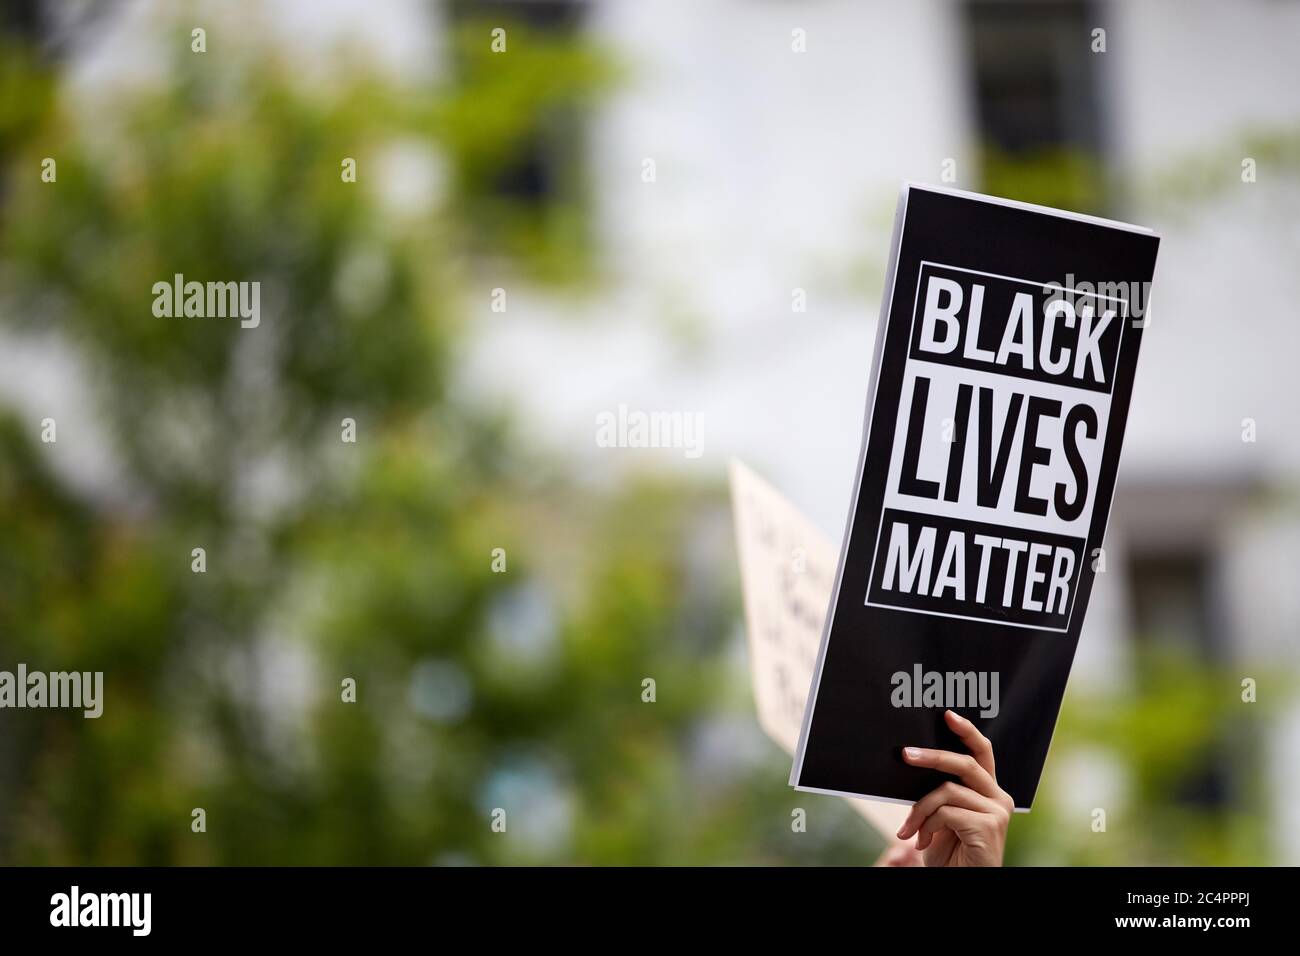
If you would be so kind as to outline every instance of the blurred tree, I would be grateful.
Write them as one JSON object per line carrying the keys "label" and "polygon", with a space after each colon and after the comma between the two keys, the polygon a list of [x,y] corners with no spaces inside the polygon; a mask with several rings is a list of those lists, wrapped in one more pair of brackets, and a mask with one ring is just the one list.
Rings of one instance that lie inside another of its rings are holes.
{"label": "blurred tree", "polygon": [[[1258,865],[1276,862],[1267,822],[1271,817],[1261,770],[1267,763],[1261,747],[1274,736],[1277,715],[1295,695],[1294,679],[1272,667],[1268,701],[1242,705],[1239,674],[1195,660],[1188,652],[1139,651],[1137,666],[1147,676],[1141,691],[1101,693],[1095,688],[1068,693],[1033,813],[1016,820],[1009,833],[1007,859],[1010,864],[1099,865],[1190,865],[1213,866]],[[1222,803],[1186,799],[1186,781],[1216,761],[1225,743],[1230,743],[1234,758],[1233,790]],[[1110,779],[1109,798],[1100,807],[1078,806],[1078,797],[1070,792],[1070,764],[1080,759],[1094,786],[1101,779]],[[1097,810],[1105,811],[1104,819],[1093,817]]]}
{"label": "blurred tree", "polygon": [[[732,592],[698,583],[732,561],[717,489],[654,478],[595,495],[512,432],[507,416],[471,404],[456,389],[458,282],[481,199],[472,176],[503,164],[541,102],[587,102],[609,76],[602,57],[575,45],[514,32],[510,51],[435,89],[404,87],[341,58],[326,83],[309,83],[276,55],[266,32],[241,28],[239,44],[219,42],[214,24],[205,57],[189,54],[187,27],[164,31],[177,56],[161,86],[99,98],[89,112],[58,93],[43,73],[6,59],[5,103],[39,103],[7,145],[9,190],[0,213],[4,335],[74,356],[95,401],[86,421],[60,423],[60,446],[96,431],[108,436],[117,477],[71,475],[52,466],[27,410],[0,422],[0,666],[105,671],[105,705],[98,721],[70,711],[7,711],[0,749],[0,862],[155,864],[867,861],[873,842],[844,806],[824,800],[807,835],[791,833],[784,757],[759,737],[736,673]],[[154,316],[152,285],[178,274],[197,281],[260,281],[261,324],[248,330],[233,319]],[[539,239],[534,209],[512,215],[494,216],[496,236],[522,222],[523,239],[502,244],[526,271],[535,252],[553,275],[555,247]],[[461,169],[425,207],[410,199],[398,168],[436,171],[447,156]],[[58,183],[40,182],[41,156],[58,157]],[[207,832],[191,832],[191,808],[205,808]],[[344,157],[357,159],[357,183],[340,177]],[[190,570],[195,547],[206,549],[206,572]],[[656,680],[655,702],[642,701],[644,678]],[[356,443],[342,441],[344,419],[355,420]],[[344,680],[355,680],[356,703],[343,700]],[[496,809],[505,811],[505,833],[491,829]]]}

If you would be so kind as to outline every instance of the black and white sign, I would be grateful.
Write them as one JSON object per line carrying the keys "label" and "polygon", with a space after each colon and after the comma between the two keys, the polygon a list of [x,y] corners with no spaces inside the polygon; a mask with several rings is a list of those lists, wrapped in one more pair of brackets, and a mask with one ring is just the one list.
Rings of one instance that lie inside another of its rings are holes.
{"label": "black and white sign", "polygon": [[791,780],[800,789],[913,801],[945,778],[901,762],[902,746],[963,749],[941,720],[945,706],[971,718],[994,743],[1000,785],[1028,810],[1042,769],[1101,554],[1149,296],[1159,238],[1140,227],[931,187],[906,186],[900,199],[853,504]]}

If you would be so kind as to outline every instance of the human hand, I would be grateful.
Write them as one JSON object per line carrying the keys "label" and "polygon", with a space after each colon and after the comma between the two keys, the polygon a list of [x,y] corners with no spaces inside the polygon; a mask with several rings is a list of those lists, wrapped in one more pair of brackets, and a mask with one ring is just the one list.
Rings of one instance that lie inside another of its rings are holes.
{"label": "human hand", "polygon": [[872,865],[876,867],[917,867],[925,865],[921,853],[912,842],[896,840],[892,840]]}
{"label": "human hand", "polygon": [[934,867],[1001,866],[1007,830],[1014,808],[1014,800],[997,785],[992,744],[971,722],[948,709],[944,715],[947,724],[969,749],[971,754],[959,754],[948,751],[908,747],[903,750],[904,761],[913,766],[932,768],[959,778],[961,782],[947,781],[916,802],[897,835],[904,840],[916,835],[916,849],[923,852],[924,865]]}

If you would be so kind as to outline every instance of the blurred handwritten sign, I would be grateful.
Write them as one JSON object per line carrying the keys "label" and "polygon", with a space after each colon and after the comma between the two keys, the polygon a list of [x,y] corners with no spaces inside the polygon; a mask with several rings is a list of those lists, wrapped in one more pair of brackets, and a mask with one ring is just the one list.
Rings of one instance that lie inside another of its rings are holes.
{"label": "blurred handwritten sign", "polygon": [[[734,459],[730,464],[730,482],[754,693],[760,726],[780,746],[793,755],[797,744],[836,572],[838,552],[831,542],[779,493],[746,466]],[[890,841],[910,809],[905,805],[847,797],[849,804]]]}

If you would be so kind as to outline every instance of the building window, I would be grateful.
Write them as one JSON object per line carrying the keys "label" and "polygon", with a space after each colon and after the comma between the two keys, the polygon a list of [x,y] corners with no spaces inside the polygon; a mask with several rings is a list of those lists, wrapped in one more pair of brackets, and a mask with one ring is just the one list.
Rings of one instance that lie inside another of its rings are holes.
{"label": "building window", "polygon": [[[582,29],[588,4],[579,0],[455,0],[447,5],[453,86],[457,105],[452,114],[452,157],[462,221],[472,227],[471,244],[485,255],[514,257],[526,270],[558,276],[579,272],[589,250],[587,230],[587,104],[605,83],[603,64],[586,42]],[[494,30],[504,30],[505,53],[493,50]]]}
{"label": "building window", "polygon": [[[1222,666],[1227,648],[1222,645],[1223,636],[1214,601],[1215,587],[1212,558],[1207,548],[1193,546],[1165,551],[1138,550],[1131,555],[1128,568],[1134,632],[1137,643],[1138,693],[1150,693],[1169,683],[1169,674],[1160,675],[1155,669],[1176,659],[1211,668]],[[1198,761],[1174,782],[1173,796],[1183,805],[1216,810],[1232,804],[1234,796],[1232,782],[1239,774],[1242,755],[1229,727],[1219,727]]]}
{"label": "building window", "polygon": [[996,195],[1086,212],[1102,212],[1105,208],[1102,133],[1097,78],[1099,53],[1093,53],[1093,30],[1103,26],[1097,4],[1086,2],[1010,2],[970,0],[963,6],[970,66],[974,117],[981,170],[981,189]]}

